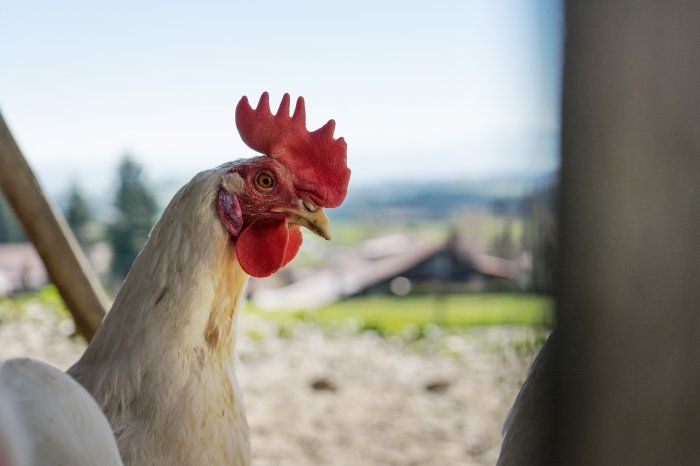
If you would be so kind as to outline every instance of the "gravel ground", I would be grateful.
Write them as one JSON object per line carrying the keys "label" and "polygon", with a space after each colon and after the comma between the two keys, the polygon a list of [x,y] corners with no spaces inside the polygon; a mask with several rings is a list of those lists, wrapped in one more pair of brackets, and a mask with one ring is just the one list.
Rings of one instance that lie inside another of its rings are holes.
{"label": "gravel ground", "polygon": [[[534,355],[533,342],[543,334],[528,329],[495,327],[469,330],[456,335],[445,335],[436,330],[425,339],[408,343],[399,339],[386,339],[369,332],[359,333],[342,329],[330,331],[311,325],[298,325],[291,330],[253,316],[246,315],[241,319],[238,376],[244,391],[252,435],[254,465],[493,465],[498,455],[501,424]],[[84,345],[65,336],[71,331],[70,323],[29,308],[26,318],[0,325],[0,359],[18,356],[28,356],[48,361],[63,369],[71,365],[83,351]]]}

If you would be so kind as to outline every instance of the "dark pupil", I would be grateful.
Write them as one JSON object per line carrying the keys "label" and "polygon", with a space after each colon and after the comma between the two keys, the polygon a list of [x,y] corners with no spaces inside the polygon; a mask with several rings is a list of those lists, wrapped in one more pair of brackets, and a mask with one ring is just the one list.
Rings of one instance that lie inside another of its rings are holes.
{"label": "dark pupil", "polygon": [[271,184],[271,179],[269,176],[265,175],[264,174],[261,178],[261,185],[264,187],[269,187]]}

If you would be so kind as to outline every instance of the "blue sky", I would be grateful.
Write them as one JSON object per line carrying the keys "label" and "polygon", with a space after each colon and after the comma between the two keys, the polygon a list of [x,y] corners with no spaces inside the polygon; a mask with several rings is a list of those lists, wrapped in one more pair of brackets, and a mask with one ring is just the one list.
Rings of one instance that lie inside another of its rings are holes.
{"label": "blue sky", "polygon": [[562,28],[560,0],[494,0],[309,2],[123,1],[119,2],[0,0],[0,108],[25,154],[51,192],[59,192],[76,179],[89,190],[112,188],[117,159],[128,150],[145,164],[150,179],[187,179],[198,171],[251,153],[236,134],[233,113],[238,99],[245,94],[255,100],[266,89],[276,102],[285,91],[306,97],[309,126],[315,129],[331,117],[337,120],[336,136],[344,136],[349,143],[349,162],[358,186],[383,180],[475,177],[548,171],[556,167]]}

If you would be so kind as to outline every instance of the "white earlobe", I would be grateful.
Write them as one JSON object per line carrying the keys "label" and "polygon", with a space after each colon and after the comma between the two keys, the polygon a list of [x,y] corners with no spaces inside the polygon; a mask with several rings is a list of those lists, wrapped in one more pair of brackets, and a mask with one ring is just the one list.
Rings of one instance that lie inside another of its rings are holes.
{"label": "white earlobe", "polygon": [[222,178],[222,184],[223,188],[232,193],[243,193],[245,186],[245,182],[241,176],[237,173],[225,173]]}

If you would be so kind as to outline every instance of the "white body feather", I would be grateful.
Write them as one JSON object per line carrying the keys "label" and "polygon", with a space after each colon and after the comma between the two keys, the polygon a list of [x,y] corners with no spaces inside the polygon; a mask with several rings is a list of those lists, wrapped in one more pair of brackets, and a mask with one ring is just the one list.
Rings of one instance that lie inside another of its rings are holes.
{"label": "white body feather", "polygon": [[7,360],[0,365],[0,464],[10,466],[91,466],[98,465],[113,466],[122,465],[111,428],[98,406],[87,391],[67,375],[49,364],[26,358]]}
{"label": "white body feather", "polygon": [[242,396],[234,374],[235,322],[247,279],[236,258],[235,250],[215,212],[215,200],[229,164],[198,175],[176,195],[153,230],[148,242],[137,259],[103,324],[83,356],[69,371],[93,395],[111,423],[124,463],[128,465],[248,465],[250,461],[248,430]]}

